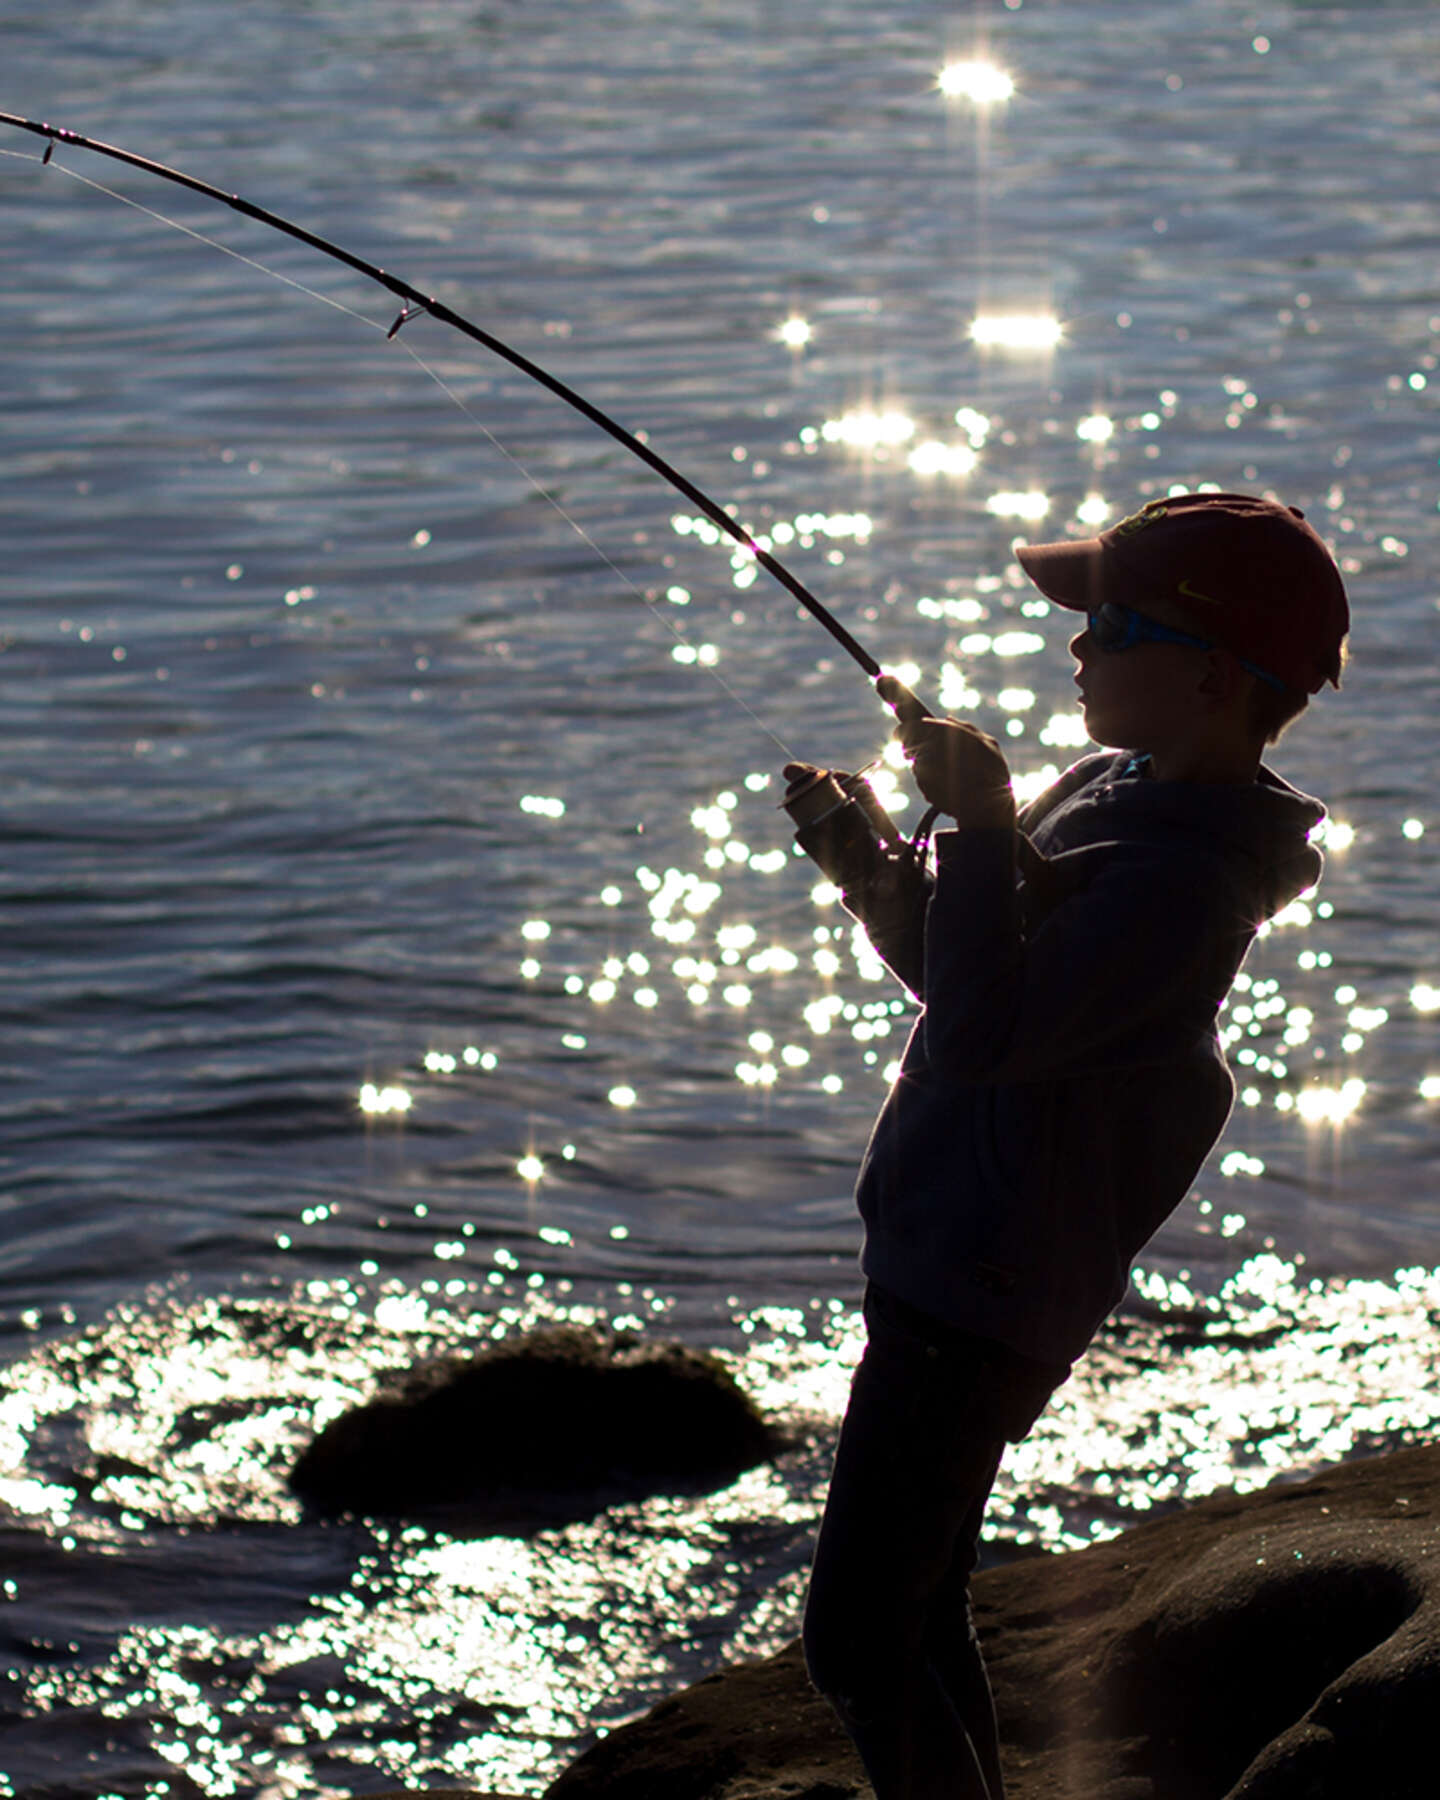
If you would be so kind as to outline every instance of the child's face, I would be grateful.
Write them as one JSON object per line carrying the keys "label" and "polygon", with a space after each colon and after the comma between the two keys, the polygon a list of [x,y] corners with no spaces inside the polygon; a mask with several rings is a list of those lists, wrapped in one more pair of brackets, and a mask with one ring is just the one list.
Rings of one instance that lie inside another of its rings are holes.
{"label": "child's face", "polygon": [[[1145,641],[1122,650],[1102,650],[1094,644],[1088,629],[1082,629],[1068,645],[1078,664],[1075,677],[1088,734],[1095,743],[1112,748],[1154,753],[1163,752],[1170,744],[1189,740],[1205,709],[1201,693],[1209,662],[1209,652],[1186,645]],[[1167,619],[1158,610],[1146,615],[1182,630],[1184,622]]]}

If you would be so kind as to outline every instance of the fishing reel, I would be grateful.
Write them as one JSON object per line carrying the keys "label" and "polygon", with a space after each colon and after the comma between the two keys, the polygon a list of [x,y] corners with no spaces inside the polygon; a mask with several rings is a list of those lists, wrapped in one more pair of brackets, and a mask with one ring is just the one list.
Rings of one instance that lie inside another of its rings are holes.
{"label": "fishing reel", "polygon": [[[869,912],[873,903],[895,901],[902,904],[924,893],[928,845],[940,808],[929,807],[909,841],[882,806],[861,770],[857,775],[794,764],[785,772],[791,777],[782,804],[797,826],[797,842],[835,886],[855,900],[858,910]],[[901,721],[928,718],[930,713],[916,695],[892,677],[881,677],[876,683],[881,696]]]}
{"label": "fishing reel", "polygon": [[898,923],[924,901],[928,886],[925,867],[929,836],[938,809],[930,808],[913,838],[908,840],[878,800],[863,772],[852,774],[796,764],[786,771],[791,777],[782,804],[796,825],[796,841],[831,883],[843,893],[850,908],[874,925],[893,917]]}

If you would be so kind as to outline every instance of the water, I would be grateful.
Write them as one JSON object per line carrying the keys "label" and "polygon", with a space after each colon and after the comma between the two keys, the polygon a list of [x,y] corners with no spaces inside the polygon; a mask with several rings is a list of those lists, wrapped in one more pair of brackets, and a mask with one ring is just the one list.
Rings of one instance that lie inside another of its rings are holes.
{"label": "water", "polygon": [[[428,1782],[533,1796],[591,1735],[729,1656],[767,1651],[793,1633],[830,1438],[859,1340],[849,1179],[907,1023],[897,999],[785,845],[775,772],[788,754],[854,767],[882,751],[886,722],[860,676],[785,595],[691,528],[691,508],[541,389],[423,318],[386,343],[395,308],[377,288],[227,212],[107,163],[0,132],[5,785],[1,1490],[5,1514],[3,1787],[16,1794],[294,1796]],[[1437,648],[1436,205],[1440,179],[1431,9],[1194,1],[1143,21],[1118,0],[961,8],[672,4],[229,7],[111,1],[0,17],[4,108],[66,124],[238,190],[412,279],[559,372],[737,510],[885,661],[1002,737],[1023,785],[1079,754],[1065,619],[1033,603],[1008,551],[1179,485],[1271,489],[1303,507],[1341,556],[1356,608],[1352,669],[1275,752],[1276,766],[1333,808],[1324,886],[1257,946],[1227,1016],[1245,1099],[1195,1194],[1146,1256],[1136,1296],[1001,1482],[998,1542],[1081,1543],[1161,1506],[1427,1434],[1436,1418],[1436,837],[1429,696]],[[284,1472],[315,1427],[422,1354],[564,1316],[623,1321],[720,1349],[767,1406],[811,1426],[801,1449],[709,1500],[651,1502],[524,1542],[301,1516]],[[1014,74],[1016,97],[988,108],[936,88],[946,62],[982,53]],[[1019,313],[1064,323],[1051,352],[978,349],[970,321]],[[80,183],[116,189],[349,310],[337,311]]]}

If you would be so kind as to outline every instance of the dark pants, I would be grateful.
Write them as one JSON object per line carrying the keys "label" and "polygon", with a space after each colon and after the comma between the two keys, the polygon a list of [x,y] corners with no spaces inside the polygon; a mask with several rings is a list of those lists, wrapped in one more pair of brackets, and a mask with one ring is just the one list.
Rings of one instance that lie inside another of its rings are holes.
{"label": "dark pants", "polygon": [[976,1563],[983,1513],[1006,1443],[1023,1437],[1068,1369],[1034,1363],[992,1342],[955,1331],[872,1287],[864,1302],[869,1341],[853,1382],[819,1537],[804,1621],[804,1649],[812,1681],[832,1704],[860,1754],[879,1800],[1004,1800],[994,1708],[969,1605],[969,1579]]}

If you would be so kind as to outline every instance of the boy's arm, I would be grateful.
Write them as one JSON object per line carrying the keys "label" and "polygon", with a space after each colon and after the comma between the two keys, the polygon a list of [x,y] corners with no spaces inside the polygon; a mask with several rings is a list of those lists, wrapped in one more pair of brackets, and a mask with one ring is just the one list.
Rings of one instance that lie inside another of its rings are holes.
{"label": "boy's arm", "polygon": [[923,999],[925,923],[934,880],[916,864],[890,856],[869,881],[841,889],[842,904],[862,924],[876,954],[916,999]]}
{"label": "boy's arm", "polygon": [[818,806],[806,799],[828,780],[851,787],[856,779],[839,772],[821,771],[804,764],[790,764],[785,771],[788,785],[785,805],[797,823],[796,841],[839,891],[846,910],[862,924],[877,954],[914,996],[920,996],[924,975],[924,931],[926,910],[933,882],[918,860],[905,853],[903,835],[872,798],[867,805],[853,798],[842,803],[834,790],[819,798]]}
{"label": "boy's arm", "polygon": [[[857,792],[856,778],[793,763],[784,770],[788,784],[785,805],[798,825],[797,841],[841,892],[846,909],[862,922],[878,955],[914,996],[924,999],[927,991],[926,921],[934,883],[915,857],[906,855],[903,837],[866,788],[861,803],[838,804],[841,789]],[[1008,838],[1012,886],[1014,878],[1015,806],[1008,768],[994,740],[971,726],[925,714],[912,694],[892,677],[882,676],[876,683],[878,694],[897,711],[897,734],[912,762],[920,790],[931,804],[965,826],[998,826]],[[820,793],[822,785],[834,790],[828,802]]]}
{"label": "boy's arm", "polygon": [[1259,924],[1221,861],[1145,845],[1107,845],[1071,854],[1093,866],[1089,879],[1051,909],[1034,934],[1025,936],[1013,875],[1013,845],[1009,833],[983,829],[941,833],[937,839],[937,881],[926,922],[924,1043],[929,1061],[960,1081],[1024,1081],[1103,1069],[1113,1052],[1117,1069],[1137,1054],[1134,1041],[1147,1025],[1191,1016],[1198,1025],[1211,1021]]}

